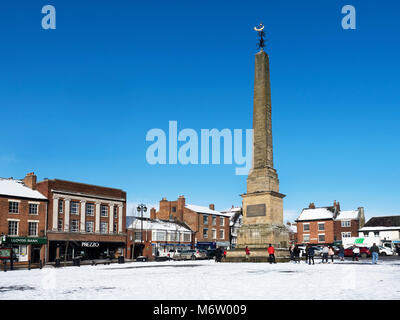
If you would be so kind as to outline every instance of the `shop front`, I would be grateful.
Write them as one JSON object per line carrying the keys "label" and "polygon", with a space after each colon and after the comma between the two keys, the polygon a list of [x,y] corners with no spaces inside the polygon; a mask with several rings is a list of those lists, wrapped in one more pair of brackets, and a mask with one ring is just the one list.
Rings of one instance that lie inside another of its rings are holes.
{"label": "shop front", "polygon": [[5,240],[1,243],[5,246],[12,248],[14,258],[14,262],[18,264],[28,264],[29,262],[34,264],[44,260],[45,256],[45,246],[47,243],[47,238],[31,237],[13,237],[7,236]]}
{"label": "shop front", "polygon": [[76,258],[79,258],[83,261],[87,260],[108,259],[115,259],[119,257],[124,255],[125,242],[115,242],[93,241],[85,241],[68,240],[64,241],[49,241],[49,261],[53,263],[57,257],[63,261],[71,261]]}
{"label": "shop front", "polygon": [[216,249],[217,244],[215,243],[217,242],[197,242],[196,244],[196,248],[200,249],[209,250]]}
{"label": "shop front", "polygon": [[169,251],[172,250],[187,250],[191,249],[191,244],[189,243],[152,243],[152,255],[155,256],[166,256]]}

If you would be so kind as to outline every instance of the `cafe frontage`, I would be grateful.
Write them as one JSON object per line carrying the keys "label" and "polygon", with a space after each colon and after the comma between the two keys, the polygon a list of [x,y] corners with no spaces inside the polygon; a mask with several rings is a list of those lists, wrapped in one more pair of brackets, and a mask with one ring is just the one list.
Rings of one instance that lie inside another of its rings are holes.
{"label": "cafe frontage", "polygon": [[120,256],[125,256],[126,244],[126,236],[96,235],[77,235],[75,236],[70,233],[67,235],[48,233],[48,262],[55,262],[57,258],[63,261],[72,261],[78,258],[82,261],[105,259],[116,259]]}

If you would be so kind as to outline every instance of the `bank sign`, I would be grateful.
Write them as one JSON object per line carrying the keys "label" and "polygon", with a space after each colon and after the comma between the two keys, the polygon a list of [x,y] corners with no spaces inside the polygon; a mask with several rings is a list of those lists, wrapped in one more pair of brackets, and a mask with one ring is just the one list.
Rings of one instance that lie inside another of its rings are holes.
{"label": "bank sign", "polygon": [[7,236],[6,239],[5,243],[10,244],[20,244],[24,245],[33,244],[39,244],[37,245],[47,244],[47,238],[38,238],[20,237],[13,237]]}
{"label": "bank sign", "polygon": [[100,246],[100,243],[98,242],[81,242],[81,246],[83,247],[87,247],[96,248]]}

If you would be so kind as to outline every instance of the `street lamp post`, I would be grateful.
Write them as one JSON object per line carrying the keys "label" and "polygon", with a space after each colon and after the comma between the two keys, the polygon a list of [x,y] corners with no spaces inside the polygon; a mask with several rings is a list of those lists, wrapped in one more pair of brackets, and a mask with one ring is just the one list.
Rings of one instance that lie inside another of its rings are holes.
{"label": "street lamp post", "polygon": [[147,210],[147,209],[146,205],[142,204],[139,204],[137,208],[137,211],[141,213],[141,256],[143,256],[143,247],[144,249],[143,240],[143,212],[146,212]]}

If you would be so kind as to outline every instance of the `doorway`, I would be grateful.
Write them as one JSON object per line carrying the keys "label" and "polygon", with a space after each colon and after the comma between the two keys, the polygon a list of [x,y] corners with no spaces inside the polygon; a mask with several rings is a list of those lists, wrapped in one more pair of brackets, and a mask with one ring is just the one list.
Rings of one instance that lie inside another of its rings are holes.
{"label": "doorway", "polygon": [[31,263],[39,263],[40,261],[40,254],[41,246],[39,246],[31,245]]}

